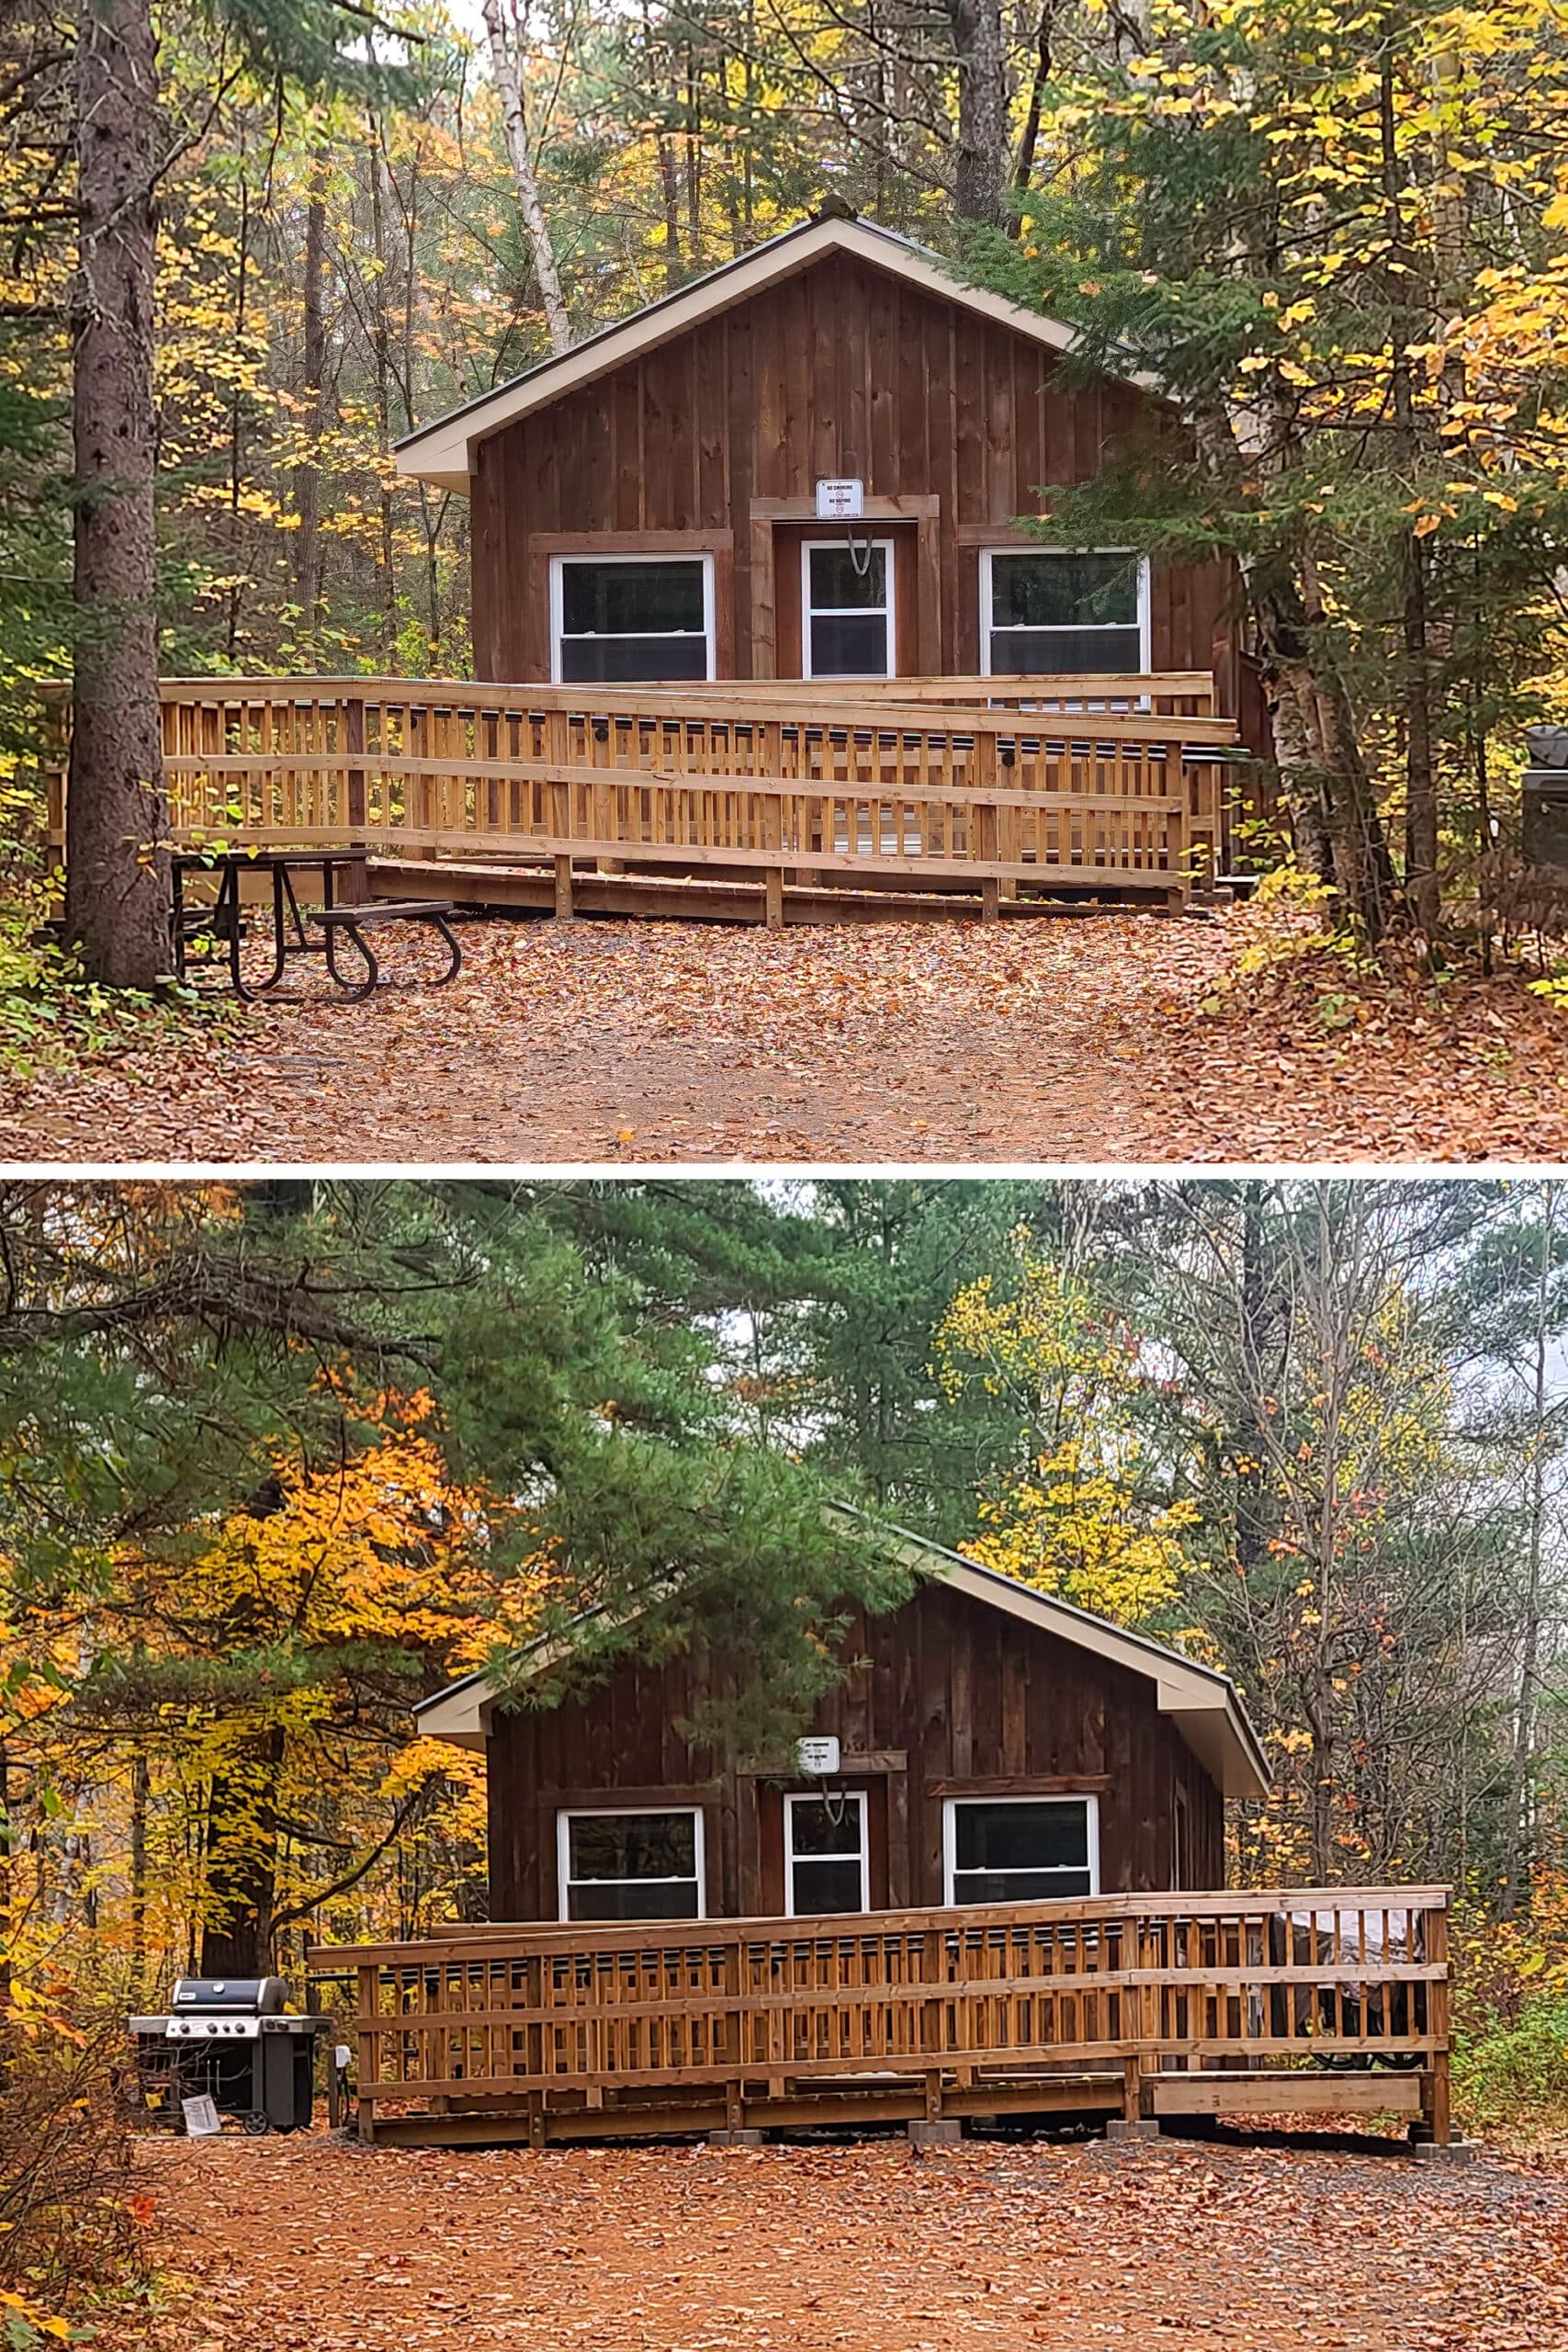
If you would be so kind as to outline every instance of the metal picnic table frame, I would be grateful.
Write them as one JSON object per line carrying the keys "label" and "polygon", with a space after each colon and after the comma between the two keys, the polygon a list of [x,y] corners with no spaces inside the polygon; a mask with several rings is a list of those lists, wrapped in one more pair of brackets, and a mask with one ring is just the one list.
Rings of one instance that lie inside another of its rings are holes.
{"label": "metal picnic table frame", "polygon": [[[361,919],[368,926],[404,917],[427,922],[439,932],[450,952],[450,967],[436,986],[455,978],[461,967],[460,948],[446,919],[450,907],[434,903],[413,905],[334,904],[334,875],[344,870],[365,871],[367,853],[355,849],[316,848],[297,850],[265,849],[177,853],[171,861],[173,946],[176,978],[186,979],[188,935],[185,885],[187,875],[217,875],[218,895],[210,909],[201,909],[210,938],[226,945],[231,984],[235,994],[245,1001],[257,1001],[283,979],[290,956],[321,956],[333,981],[355,1001],[370,994],[379,978],[377,959],[356,925]],[[264,978],[247,979],[242,973],[240,958],[243,927],[240,884],[246,871],[271,875],[274,967]],[[320,869],[323,898],[320,941],[311,937],[294,889],[294,873]],[[354,982],[338,968],[337,935],[346,930],[366,967],[365,978]]]}

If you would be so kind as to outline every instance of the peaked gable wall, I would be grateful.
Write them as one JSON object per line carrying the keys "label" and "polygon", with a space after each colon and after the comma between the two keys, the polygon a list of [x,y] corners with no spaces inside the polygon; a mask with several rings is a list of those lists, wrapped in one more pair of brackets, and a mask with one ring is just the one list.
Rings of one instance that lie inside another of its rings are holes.
{"label": "peaked gable wall", "polygon": [[[1101,1887],[1111,1893],[1172,1885],[1178,1804],[1186,1815],[1188,1883],[1213,1887],[1224,1883],[1223,1803],[1214,1785],[1157,1705],[1152,1681],[940,1583],[928,1582],[899,1609],[853,1626],[845,1653],[867,1663],[825,1700],[811,1728],[838,1735],[848,1756],[881,1759],[877,1771],[844,1775],[870,1793],[874,1907],[942,1904],[943,1893],[942,1784],[1055,1779],[1091,1789],[1099,1800]],[[782,1909],[782,1800],[779,1784],[763,1782],[689,1745],[678,1727],[708,1693],[702,1661],[681,1657],[660,1668],[625,1663],[599,1688],[549,1713],[496,1710],[487,1747],[491,1917],[556,1917],[555,1812],[570,1804],[683,1803],[705,1809],[710,1911],[721,1916],[776,1916]]]}
{"label": "peaked gable wall", "polygon": [[[809,502],[818,478],[850,475],[864,481],[868,498],[936,501],[934,526],[922,541],[920,671],[967,675],[978,671],[978,546],[1007,538],[1013,517],[1038,510],[1034,487],[1090,478],[1111,436],[1165,425],[1159,403],[1110,378],[1066,389],[1057,356],[1021,334],[899,280],[848,254],[834,254],[480,443],[472,501],[475,662],[481,678],[548,676],[547,557],[614,533],[622,546],[650,534],[700,535],[715,551],[719,675],[775,675],[773,600],[757,571],[761,553],[753,502]],[[1226,572],[1218,567],[1156,567],[1151,652],[1155,669],[1208,669],[1226,660]]]}

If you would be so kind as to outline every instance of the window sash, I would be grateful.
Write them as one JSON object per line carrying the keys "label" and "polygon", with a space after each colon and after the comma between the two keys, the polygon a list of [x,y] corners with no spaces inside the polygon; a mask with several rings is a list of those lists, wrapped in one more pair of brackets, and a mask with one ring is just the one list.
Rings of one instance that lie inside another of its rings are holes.
{"label": "window sash", "polygon": [[855,1851],[825,1856],[797,1853],[795,1846],[795,1823],[797,1808],[821,1804],[822,1800],[818,1792],[803,1792],[786,1794],[784,1802],[784,1881],[785,1916],[816,1916],[812,1908],[796,1906],[795,1890],[795,1875],[796,1863],[859,1864],[859,1911],[870,1909],[868,1813],[864,1792],[845,1792],[846,1813],[852,1809],[859,1827]]}
{"label": "window sash", "polygon": [[[1049,671],[1018,673],[997,656],[998,643],[1005,651],[1006,640],[1014,637],[1057,638],[1113,635],[1137,629],[1139,673],[1147,673],[1151,665],[1151,599],[1149,559],[1136,558],[1134,607],[1133,617],[1113,621],[1076,620],[1048,623],[998,623],[995,618],[995,565],[999,560],[1070,556],[1079,552],[1131,558],[1132,550],[1112,548],[1083,550],[1014,547],[984,548],[979,557],[979,641],[982,675],[1051,674]],[[1092,678],[1101,673],[1072,670],[1062,673]]]}
{"label": "window sash", "polygon": [[[575,1888],[667,1886],[695,1889],[695,1910],[688,1914],[671,1912],[671,1919],[682,1917],[705,1917],[705,1824],[703,1807],[675,1804],[559,1808],[557,1815],[558,1917],[564,1922],[572,1921],[571,1896]],[[574,1821],[588,1819],[623,1820],[647,1816],[682,1815],[693,1821],[694,1872],[671,1876],[574,1877],[571,1871],[571,1826]]]}
{"label": "window sash", "polygon": [[[1040,1894],[1022,1899],[1052,1900],[1052,1883],[1088,1877],[1088,1889],[1068,1890],[1096,1895],[1100,1891],[1099,1805],[1095,1793],[1055,1797],[1002,1795],[944,1799],[943,1817],[944,1901],[949,1905],[988,1901],[976,1883],[1003,1877],[1027,1875],[1043,1883]],[[958,1867],[958,1823],[963,1813],[972,1806],[994,1808],[1004,1805],[1058,1810],[1070,1807],[1083,1818],[1086,1860],[1068,1863],[1033,1865],[1023,1863]]]}
{"label": "window sash", "polygon": [[[801,573],[801,647],[802,676],[807,678],[817,675],[881,677],[891,678],[897,674],[896,633],[895,550],[892,538],[869,540],[873,551],[882,554],[884,600],[878,605],[818,605],[813,602],[811,558],[814,552],[840,552],[846,543],[840,540],[807,539],[803,542]],[[881,616],[884,626],[884,666],[881,670],[851,671],[819,671],[813,664],[813,622],[818,619],[874,619]]]}
{"label": "window sash", "polygon": [[[694,550],[690,553],[607,553],[589,556],[553,556],[549,560],[551,682],[564,684],[564,647],[667,643],[683,646],[702,645],[705,649],[704,677],[710,681],[716,676],[714,564],[711,551]],[[702,629],[660,630],[644,628],[569,632],[565,627],[565,580],[569,568],[602,568],[649,565],[700,565],[703,619]]]}

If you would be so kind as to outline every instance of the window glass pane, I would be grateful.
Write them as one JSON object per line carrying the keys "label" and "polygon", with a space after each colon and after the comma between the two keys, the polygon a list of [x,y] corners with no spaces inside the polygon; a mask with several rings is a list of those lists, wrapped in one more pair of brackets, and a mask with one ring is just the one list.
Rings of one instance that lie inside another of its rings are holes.
{"label": "window glass pane", "polygon": [[811,669],[814,675],[884,676],[887,674],[887,627],[886,615],[814,617],[811,623]]}
{"label": "window glass pane", "polygon": [[674,560],[668,561],[572,561],[562,564],[562,621],[564,636],[587,633],[632,635],[663,631],[705,631],[704,566],[700,560]]}
{"label": "window glass pane", "polygon": [[990,645],[991,673],[1001,675],[1137,673],[1142,666],[1141,632],[1136,628],[1079,629],[992,629]]}
{"label": "window glass pane", "polygon": [[992,555],[992,622],[996,628],[1136,623],[1139,560],[1125,553],[1055,552]]}
{"label": "window glass pane", "polygon": [[955,1805],[955,1867],[959,1871],[977,1870],[1015,1871],[1063,1868],[1087,1868],[1089,1859],[1087,1805],[1079,1802],[993,1803],[981,1800]]}
{"label": "window glass pane", "polygon": [[858,1912],[862,1906],[861,1866],[857,1860],[807,1860],[795,1862],[793,1871],[793,1907],[796,1916],[836,1913]]}
{"label": "window glass pane", "polygon": [[836,1823],[832,1816],[837,1808],[816,1799],[793,1803],[789,1808],[793,1853],[807,1857],[858,1855],[862,1849],[863,1807],[852,1798],[846,1802]]}
{"label": "window glass pane", "polygon": [[1043,1871],[1021,1871],[954,1872],[953,1897],[955,1904],[1016,1903],[1068,1898],[1075,1895],[1087,1895],[1092,1892],[1088,1870]]}
{"label": "window glass pane", "polygon": [[[871,548],[869,564],[863,577],[857,572],[847,547],[812,548],[809,553],[810,575],[810,604],[813,608],[883,608],[886,603],[886,550],[878,545]],[[856,548],[863,561],[866,551],[863,544]]]}
{"label": "window glass pane", "polygon": [[707,675],[707,644],[705,637],[643,637],[571,638],[563,638],[560,648],[562,682],[567,683],[641,683],[677,679],[705,679]]}
{"label": "window glass pane", "polygon": [[695,1880],[663,1883],[631,1880],[619,1883],[592,1883],[570,1888],[568,1916],[574,1920],[633,1923],[643,1920],[663,1920],[698,1917],[699,1912]]}
{"label": "window glass pane", "polygon": [[569,1820],[570,1878],[574,1879],[631,1880],[695,1878],[695,1816],[684,1812],[577,1816]]}

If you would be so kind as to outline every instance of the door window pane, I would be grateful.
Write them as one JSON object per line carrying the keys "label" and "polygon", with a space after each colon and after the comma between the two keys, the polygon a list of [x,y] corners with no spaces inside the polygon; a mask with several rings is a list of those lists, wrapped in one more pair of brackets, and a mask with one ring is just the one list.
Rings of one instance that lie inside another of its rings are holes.
{"label": "door window pane", "polygon": [[[854,557],[847,541],[806,545],[803,578],[803,648],[806,672],[811,676],[884,677],[893,674],[892,551],[889,543],[857,541]],[[856,556],[865,566],[857,570]]]}
{"label": "door window pane", "polygon": [[864,573],[858,571],[847,544],[842,547],[813,547],[810,550],[810,601],[813,610],[885,609],[886,602],[886,550],[881,545],[860,546],[856,552],[863,560],[869,557]]}
{"label": "door window pane", "polygon": [[1090,1894],[1095,1891],[1089,1800],[1077,1798],[1032,1800],[954,1800],[950,1806],[951,1899],[955,1903],[1022,1902]]}
{"label": "door window pane", "polygon": [[563,1916],[570,1919],[631,1921],[701,1917],[701,1840],[699,1818],[694,1810],[663,1812],[566,1814],[562,1818]]}
{"label": "door window pane", "polygon": [[988,567],[989,594],[988,665],[991,674],[1138,673],[1144,662],[1140,605],[1145,566],[1141,558],[1121,552],[1042,550],[1038,552],[993,551],[982,559]]}
{"label": "door window pane", "polygon": [[786,1867],[789,1883],[788,1908],[792,1916],[857,1912],[866,1908],[866,1814],[863,1795],[856,1792],[830,1801],[816,1796],[794,1796],[785,1803]]}
{"label": "door window pane", "polygon": [[888,674],[886,616],[814,616],[811,624],[811,673],[816,676],[881,676]]}
{"label": "door window pane", "polygon": [[706,562],[699,558],[669,560],[558,559],[558,670],[566,683],[631,683],[707,677],[710,673],[709,586]]}

